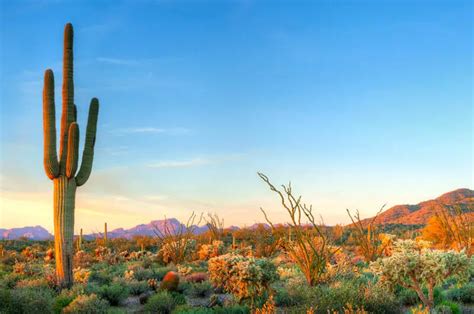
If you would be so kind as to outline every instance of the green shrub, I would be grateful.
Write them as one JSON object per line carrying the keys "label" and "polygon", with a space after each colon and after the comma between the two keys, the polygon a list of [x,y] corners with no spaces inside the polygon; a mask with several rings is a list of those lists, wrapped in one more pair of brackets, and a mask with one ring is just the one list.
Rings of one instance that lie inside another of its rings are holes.
{"label": "green shrub", "polygon": [[408,289],[403,288],[399,293],[398,296],[398,298],[403,305],[408,306],[412,306],[417,304],[420,302],[419,298],[417,294],[414,290]]}
{"label": "green shrub", "polygon": [[2,289],[0,293],[0,313],[51,313],[53,304],[53,293],[50,289],[38,288],[16,288],[18,289],[10,290]]}
{"label": "green shrub", "polygon": [[186,299],[183,294],[182,294],[178,292],[170,292],[173,297],[174,301],[176,305],[185,305],[186,303]]}
{"label": "green shrub", "polygon": [[460,301],[464,303],[469,304],[474,303],[474,283],[469,283],[460,288]]}
{"label": "green shrub", "polygon": [[308,294],[305,290],[308,288],[301,286],[297,286],[289,288],[285,286],[281,288],[276,288],[276,293],[274,297],[275,304],[280,307],[291,307],[306,303],[308,298]]}
{"label": "green shrub", "polygon": [[154,313],[167,314],[171,313],[176,306],[175,299],[171,293],[167,291],[162,291],[149,298],[145,306],[145,312],[150,313]]}
{"label": "green shrub", "polygon": [[363,296],[364,298],[364,309],[371,313],[378,314],[394,314],[401,313],[401,305],[393,293],[381,285],[376,284],[374,285],[367,285],[366,290]]}
{"label": "green shrub", "polygon": [[164,277],[168,272],[172,270],[170,267],[158,267],[160,268],[153,269],[153,274],[154,272],[153,278],[157,279],[158,281],[162,281]]}
{"label": "green shrub", "polygon": [[100,270],[102,271],[91,271],[91,273],[89,277],[89,282],[93,283],[97,283],[99,286],[106,285],[110,284],[113,280],[113,275],[105,270]]}
{"label": "green shrub", "polygon": [[138,280],[139,281],[145,281],[149,279],[156,278],[156,274],[151,269],[137,268],[138,269],[134,270],[134,278]]}
{"label": "green shrub", "polygon": [[436,313],[443,314],[461,314],[461,310],[459,305],[457,303],[450,301],[442,301],[435,307]]}
{"label": "green shrub", "polygon": [[212,289],[213,291],[211,284],[207,281],[202,281],[204,282],[191,283],[187,289],[186,290],[186,294],[193,297],[205,297],[212,293]]}
{"label": "green shrub", "polygon": [[68,314],[68,313],[81,314],[104,314],[108,313],[109,307],[110,307],[108,302],[99,298],[94,294],[89,295],[80,295],[75,298],[68,306],[63,309],[63,313]]}
{"label": "green shrub", "polygon": [[53,312],[56,314],[60,314],[64,308],[68,306],[74,299],[74,297],[73,295],[61,294],[54,299],[53,308]]}
{"label": "green shrub", "polygon": [[249,307],[242,305],[233,305],[235,306],[223,307],[217,307],[209,308],[199,307],[181,306],[177,308],[173,312],[173,314],[250,314],[250,310]]}
{"label": "green shrub", "polygon": [[102,286],[96,290],[97,294],[102,298],[108,301],[111,305],[115,306],[117,305],[128,296],[128,290],[127,288],[116,283],[114,283],[110,285],[106,285]]}
{"label": "green shrub", "polygon": [[20,275],[15,273],[11,273],[4,276],[3,277],[1,281],[1,286],[7,288],[12,289],[16,286],[17,282],[21,280],[24,277]]}
{"label": "green shrub", "polygon": [[133,281],[129,281],[127,285],[129,290],[130,294],[135,295],[139,295],[151,289],[146,281],[142,281],[132,280]]}
{"label": "green shrub", "polygon": [[10,290],[6,288],[0,288],[0,313],[6,313],[4,314],[13,313],[13,306],[14,302],[12,297],[11,290]]}

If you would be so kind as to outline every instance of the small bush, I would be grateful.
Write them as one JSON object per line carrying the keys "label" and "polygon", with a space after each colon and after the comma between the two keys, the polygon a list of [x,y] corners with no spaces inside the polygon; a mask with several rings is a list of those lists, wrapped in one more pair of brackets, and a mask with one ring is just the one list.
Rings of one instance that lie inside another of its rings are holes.
{"label": "small bush", "polygon": [[420,301],[418,296],[416,292],[413,290],[403,288],[399,293],[398,296],[398,298],[403,305],[408,306],[412,306],[418,304]]}
{"label": "small bush", "polygon": [[80,295],[75,298],[68,306],[63,309],[63,313],[68,314],[66,313],[83,314],[89,314],[93,313],[98,314],[104,314],[108,313],[109,303],[105,300],[100,299],[94,293],[90,295]]}
{"label": "small bush", "polygon": [[53,312],[56,314],[60,314],[64,308],[68,306],[74,299],[74,296],[72,295],[60,294],[55,299],[53,305]]}
{"label": "small bush", "polygon": [[247,306],[241,305],[233,305],[235,306],[223,307],[220,306],[211,308],[198,307],[182,306],[177,308],[172,314],[251,314],[250,310]]}
{"label": "small bush", "polygon": [[460,301],[464,303],[469,304],[474,303],[474,283],[469,283],[460,288]]}
{"label": "small bush", "polygon": [[208,281],[204,281],[204,282],[191,283],[186,292],[189,296],[196,297],[205,297],[211,294],[212,290],[213,290],[211,285]]}
{"label": "small bush", "polygon": [[154,269],[153,272],[154,273],[153,278],[157,279],[158,281],[162,281],[166,274],[172,270],[171,268],[167,267],[161,267]]}
{"label": "small bush", "polygon": [[457,303],[450,301],[442,301],[435,307],[436,313],[443,314],[461,314],[461,310],[459,305]]}
{"label": "small bush", "polygon": [[111,305],[115,306],[117,305],[128,296],[128,289],[125,287],[115,283],[110,285],[105,285],[97,289],[96,291],[99,296],[108,301]]}
{"label": "small bush", "polygon": [[19,288],[12,290],[1,290],[0,295],[0,313],[48,313],[52,312],[53,300],[53,293],[50,289],[36,288]]}
{"label": "small bush", "polygon": [[130,293],[131,294],[136,296],[142,294],[142,293],[147,291],[151,289],[146,281],[141,281],[133,280],[129,282],[128,283],[128,289]]}
{"label": "small bush", "polygon": [[149,298],[145,306],[145,311],[148,313],[154,313],[167,314],[171,313],[176,306],[175,300],[173,296],[170,292],[166,291],[162,291]]}
{"label": "small bush", "polygon": [[305,290],[305,287],[301,286],[296,286],[289,289],[285,286],[286,287],[276,289],[276,292],[274,300],[276,305],[280,307],[291,307],[300,305],[306,303],[308,296]]}

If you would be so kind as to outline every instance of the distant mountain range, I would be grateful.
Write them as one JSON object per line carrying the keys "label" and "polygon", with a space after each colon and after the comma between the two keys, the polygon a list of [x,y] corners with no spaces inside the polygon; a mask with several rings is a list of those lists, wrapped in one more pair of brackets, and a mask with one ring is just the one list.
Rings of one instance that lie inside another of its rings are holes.
{"label": "distant mountain range", "polygon": [[[446,193],[435,199],[422,202],[415,205],[397,205],[388,209],[380,214],[377,219],[377,223],[384,224],[403,224],[408,225],[425,224],[439,209],[454,205],[459,206],[466,212],[471,212],[474,216],[474,191],[469,189],[460,189]],[[109,231],[108,238],[123,238],[130,239],[136,236],[144,235],[147,236],[156,236],[156,232],[164,232],[165,228],[165,221],[171,231],[186,227],[174,217],[166,220],[155,220],[147,224],[141,224],[129,229],[120,228]],[[34,240],[46,240],[54,238],[47,230],[40,226],[33,227],[29,227],[6,229],[0,229],[0,239],[17,239],[24,237]],[[201,226],[194,226],[194,234],[202,234],[208,230],[207,225]],[[86,239],[93,239],[97,237],[102,237],[101,233],[94,233],[83,236]],[[269,228],[267,224],[256,224],[246,227],[250,229],[255,229],[260,225]],[[241,228],[232,226],[225,229],[237,230]]]}
{"label": "distant mountain range", "polygon": [[28,238],[34,240],[46,240],[54,238],[46,229],[40,226],[30,226],[32,227],[27,227],[7,229],[0,229],[0,239],[18,239],[22,237]]}
{"label": "distant mountain range", "polygon": [[[425,201],[414,205],[396,205],[382,212],[376,219],[376,223],[383,224],[403,224],[407,225],[426,224],[431,217],[434,216],[438,210],[447,208],[450,206],[458,206],[465,212],[474,213],[474,191],[469,189],[459,189],[444,194],[432,200]],[[368,221],[369,219],[364,220]]]}

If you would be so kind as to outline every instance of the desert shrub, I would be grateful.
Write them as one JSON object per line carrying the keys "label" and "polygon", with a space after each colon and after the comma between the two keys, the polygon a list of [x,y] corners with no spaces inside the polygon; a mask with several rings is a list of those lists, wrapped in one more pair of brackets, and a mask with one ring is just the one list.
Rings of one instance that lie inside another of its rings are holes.
{"label": "desert shrub", "polygon": [[170,292],[166,291],[162,291],[149,298],[145,306],[145,312],[150,313],[154,313],[167,314],[171,313],[176,306],[175,300],[173,296]]}
{"label": "desert shrub", "polygon": [[[459,276],[461,280],[465,280],[468,272],[469,264],[469,260],[465,254],[452,251],[446,252],[428,249],[423,247],[423,243],[419,243],[412,240],[399,240],[394,244],[393,253],[390,257],[383,258],[371,263],[371,270],[378,275],[383,282],[389,285],[399,285],[409,289],[415,290],[425,306],[431,309],[434,305],[433,292],[434,288],[443,283],[449,276]],[[427,295],[423,291],[423,286],[428,289]]]}
{"label": "desert shrub", "polygon": [[209,277],[212,284],[216,287],[221,288],[231,293],[240,300],[247,299],[254,299],[268,289],[270,283],[277,279],[276,267],[267,259],[258,259],[229,253],[229,254],[219,256],[209,260]]}
{"label": "desert shrub", "polygon": [[54,299],[53,308],[53,312],[56,314],[60,314],[64,308],[68,306],[74,299],[75,298],[73,295],[61,294]]}
{"label": "desert shrub", "polygon": [[110,285],[105,285],[98,288],[96,290],[97,295],[106,300],[112,305],[115,306],[117,305],[128,296],[128,291],[127,287],[125,287],[119,284],[115,283],[114,283]]}
{"label": "desert shrub", "polygon": [[5,314],[12,313],[49,313],[52,311],[53,299],[53,293],[50,289],[38,288],[19,288],[12,290],[1,290],[0,297],[0,312]]}
{"label": "desert shrub", "polygon": [[195,283],[202,282],[208,280],[208,274],[204,272],[195,272],[197,273],[193,273],[186,276],[186,281]]}
{"label": "desert shrub", "polygon": [[[307,282],[310,286],[314,286],[319,282],[321,277],[326,271],[326,267],[333,254],[338,250],[329,246],[329,239],[323,230],[321,223],[317,223],[314,216],[312,205],[307,205],[302,202],[301,197],[293,195],[291,184],[287,186],[282,185],[283,192],[279,190],[270,182],[268,177],[261,173],[257,173],[260,177],[270,188],[270,190],[278,194],[282,205],[289,215],[291,220],[288,224],[289,229],[295,236],[288,240],[282,239],[278,245],[282,246],[288,254],[294,263],[296,263],[304,275]],[[261,209],[266,220],[270,225],[273,233],[276,233],[276,229],[263,209]],[[307,218],[308,223],[301,220]]]}
{"label": "desert shrub", "polygon": [[251,314],[249,307],[242,305],[234,305],[232,306],[223,307],[219,306],[210,308],[199,307],[181,306],[177,308],[173,312],[173,314]]}
{"label": "desert shrub", "polygon": [[131,295],[139,295],[151,289],[146,281],[141,281],[133,280],[128,282],[128,289]]}
{"label": "desert shrub", "polygon": [[275,295],[274,299],[277,306],[282,307],[291,307],[300,305],[306,303],[308,298],[307,287],[301,286],[295,286],[291,288],[287,286],[281,287],[275,289]]}
{"label": "desert shrub", "polygon": [[311,297],[314,303],[314,307],[317,308],[317,313],[325,313],[335,311],[340,312],[345,308],[347,304],[358,306],[362,304],[363,300],[361,297],[359,290],[359,287],[352,282],[341,282],[340,284],[333,286],[322,286],[312,289]]}
{"label": "desert shrub", "polygon": [[11,289],[15,287],[18,281],[20,281],[23,277],[24,276],[15,273],[11,273],[4,276],[3,276],[0,282],[0,284],[2,287],[9,288]]}
{"label": "desert shrub", "polygon": [[11,290],[2,287],[1,289],[0,287],[0,313],[4,313],[9,314],[7,313],[12,313],[14,308],[13,307],[14,302],[12,296]]}
{"label": "desert shrub", "polygon": [[133,271],[134,273],[134,278],[138,280],[139,281],[147,280],[152,278],[156,278],[155,273],[150,269],[145,269],[141,267],[139,267]]}
{"label": "desert shrub", "polygon": [[415,305],[420,302],[420,300],[417,294],[414,290],[402,288],[398,294],[398,298],[403,305],[407,306],[411,306]]}
{"label": "desert shrub", "polygon": [[210,244],[202,244],[198,252],[198,256],[200,260],[207,260],[213,257],[219,256],[219,255],[223,254],[224,250],[224,243],[221,241],[215,240]]}
{"label": "desert shrub", "polygon": [[176,272],[170,271],[164,277],[160,285],[160,288],[165,290],[172,291],[176,291],[178,287],[179,283],[179,276]]}
{"label": "desert shrub", "polygon": [[96,271],[92,270],[88,278],[88,282],[92,282],[97,284],[100,285],[106,285],[110,284],[113,280],[113,278],[114,278],[112,274],[107,272],[108,271]]}
{"label": "desert shrub", "polygon": [[204,282],[191,283],[187,289],[186,290],[186,294],[193,297],[203,297],[207,296],[212,292],[212,288],[211,284],[207,281],[202,281]]}
{"label": "desert shrub", "polygon": [[43,278],[37,278],[35,279],[24,279],[17,282],[16,287],[17,288],[49,288],[49,284],[47,280]]}
{"label": "desert shrub", "polygon": [[82,268],[78,267],[79,268],[75,268],[73,271],[74,282],[82,283],[86,284],[88,282],[91,272],[87,269]]}
{"label": "desert shrub", "polygon": [[153,274],[154,272],[153,278],[157,279],[159,281],[163,280],[163,279],[167,273],[173,270],[172,268],[168,267],[158,267],[160,268],[153,269]]}
{"label": "desert shrub", "polygon": [[461,314],[461,310],[459,305],[457,303],[450,301],[442,301],[442,302],[438,304],[435,308],[435,312],[441,314]]}
{"label": "desert shrub", "polygon": [[195,251],[196,247],[196,241],[193,239],[183,239],[185,238],[175,241],[171,241],[164,243],[160,249],[159,254],[163,255],[163,261],[166,263],[170,263],[172,262],[176,264],[181,263],[189,259]]}
{"label": "desert shrub", "polygon": [[365,287],[363,296],[364,300],[363,305],[365,310],[375,314],[396,314],[401,312],[401,305],[396,296],[385,287],[379,284],[369,284]]}
{"label": "desert shrub", "polygon": [[460,301],[464,303],[469,304],[474,303],[474,283],[469,283],[460,288]]}
{"label": "desert shrub", "polygon": [[66,313],[85,314],[92,314],[90,313],[99,314],[108,313],[109,307],[110,309],[109,303],[105,300],[99,298],[94,293],[90,295],[80,295],[75,298],[68,306],[63,309],[63,313],[68,314]]}

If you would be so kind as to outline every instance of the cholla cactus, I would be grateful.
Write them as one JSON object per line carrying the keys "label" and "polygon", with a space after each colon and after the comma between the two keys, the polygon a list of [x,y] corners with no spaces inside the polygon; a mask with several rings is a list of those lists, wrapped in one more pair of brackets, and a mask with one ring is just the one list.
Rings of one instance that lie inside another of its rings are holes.
{"label": "cholla cactus", "polygon": [[90,276],[90,271],[86,269],[78,267],[73,270],[74,281],[76,282],[85,284],[89,282],[88,281]]}
{"label": "cholla cactus", "polygon": [[[380,277],[382,281],[391,286],[398,285],[415,290],[425,306],[431,309],[434,305],[434,299],[433,292],[435,287],[441,284],[451,276],[459,276],[461,280],[465,280],[468,274],[469,265],[470,261],[464,252],[446,251],[432,250],[426,247],[426,243],[409,240],[399,240],[394,243],[392,256],[381,259],[371,263],[371,270]],[[427,296],[423,291],[423,287],[427,287],[428,292]]]}
{"label": "cholla cactus", "polygon": [[198,255],[200,260],[207,260],[210,258],[215,257],[222,254],[224,250],[224,243],[221,241],[215,240],[210,244],[205,244],[201,245],[200,250],[199,248]]}
{"label": "cholla cactus", "polygon": [[254,298],[262,294],[268,287],[271,282],[277,279],[276,267],[271,262],[264,258],[260,259],[233,254],[227,254],[212,258],[208,262],[209,279],[214,286],[221,288],[233,294],[240,300],[247,299],[254,300]]}
{"label": "cholla cactus", "polygon": [[56,263],[56,269],[59,286],[71,286],[73,281],[72,270],[75,198],[76,188],[84,184],[90,176],[93,160],[99,104],[97,99],[93,98],[90,105],[82,163],[78,172],[79,148],[79,127],[76,121],[77,117],[77,109],[74,103],[73,65],[73,29],[70,23],[65,26],[64,37],[62,108],[60,139],[59,161],[56,148],[56,140],[54,82],[53,70],[46,70],[44,78],[43,103],[44,151],[44,166],[46,174],[54,183],[54,228]]}

